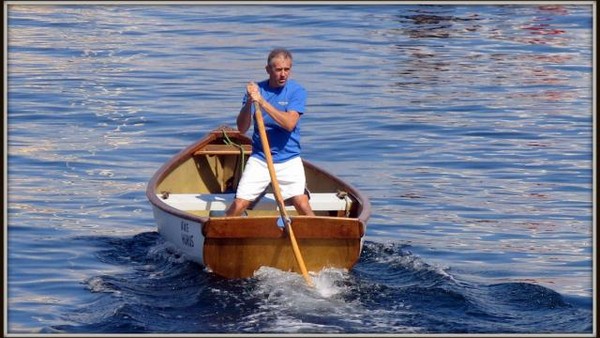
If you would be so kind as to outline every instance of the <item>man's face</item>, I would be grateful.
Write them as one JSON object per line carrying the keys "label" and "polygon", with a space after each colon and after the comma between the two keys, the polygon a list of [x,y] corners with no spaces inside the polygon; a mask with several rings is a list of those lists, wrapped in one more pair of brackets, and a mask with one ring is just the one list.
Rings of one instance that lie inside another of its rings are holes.
{"label": "man's face", "polygon": [[289,78],[291,72],[292,62],[291,60],[283,57],[279,57],[271,60],[271,65],[266,65],[266,70],[269,75],[269,85],[276,88],[284,86]]}

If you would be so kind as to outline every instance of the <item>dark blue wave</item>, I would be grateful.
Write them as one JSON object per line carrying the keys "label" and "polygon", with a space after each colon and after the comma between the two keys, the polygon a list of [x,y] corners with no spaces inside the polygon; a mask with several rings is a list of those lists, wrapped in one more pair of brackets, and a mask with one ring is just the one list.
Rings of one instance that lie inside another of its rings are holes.
{"label": "dark blue wave", "polygon": [[[227,280],[207,272],[200,266],[185,259],[155,232],[147,232],[128,238],[96,237],[78,239],[91,242],[99,248],[97,258],[103,263],[122,268],[122,272],[91,277],[84,282],[89,291],[97,296],[92,302],[81,305],[76,312],[65,315],[64,319],[75,324],[49,326],[44,332],[79,333],[250,333],[285,332],[300,321],[304,324],[294,332],[309,333],[409,333],[413,332],[424,333],[591,333],[591,303],[572,303],[557,292],[540,285],[518,282],[486,285],[463,280],[444,269],[428,264],[410,251],[411,246],[394,243],[366,242],[360,261],[352,271],[340,273],[332,282],[339,293],[331,297],[322,297],[307,289],[298,288],[299,276],[282,272],[263,278],[259,276],[247,279]],[[307,305],[294,296],[306,297]],[[281,320],[281,330],[272,325]]]}

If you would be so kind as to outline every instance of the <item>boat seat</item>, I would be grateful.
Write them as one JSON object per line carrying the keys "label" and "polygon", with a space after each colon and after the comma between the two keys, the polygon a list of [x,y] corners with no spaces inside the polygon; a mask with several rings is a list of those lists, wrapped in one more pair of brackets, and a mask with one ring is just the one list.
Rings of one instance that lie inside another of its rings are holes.
{"label": "boat seat", "polygon": [[[225,210],[234,200],[236,194],[184,194],[170,193],[167,199],[163,199],[161,194],[157,194],[158,198],[174,208],[182,210],[196,210],[219,211]],[[310,193],[310,203],[313,210],[318,211],[348,210],[351,204],[350,197],[343,198],[339,198],[336,193]],[[268,193],[262,197],[252,210],[276,210],[277,205],[273,193]],[[286,210],[294,210],[294,206],[286,206]]]}
{"label": "boat seat", "polygon": [[[240,155],[240,149],[236,147],[231,145],[222,144],[209,144],[194,152],[194,155],[198,156],[199,155]],[[251,145],[246,144],[242,146],[246,155],[250,155],[252,153],[252,149]]]}

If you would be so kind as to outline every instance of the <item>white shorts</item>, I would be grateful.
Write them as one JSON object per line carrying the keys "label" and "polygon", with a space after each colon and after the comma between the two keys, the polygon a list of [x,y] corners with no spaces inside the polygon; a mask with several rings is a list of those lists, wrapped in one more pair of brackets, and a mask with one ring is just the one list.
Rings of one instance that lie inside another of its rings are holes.
{"label": "white shorts", "polygon": [[[244,200],[253,201],[261,194],[270,183],[270,178],[267,163],[255,157],[250,157],[247,162],[236,192],[236,197]],[[277,179],[280,187],[282,198],[285,200],[295,196],[304,194],[306,183],[304,168],[300,157],[296,157],[288,161],[274,164]]]}

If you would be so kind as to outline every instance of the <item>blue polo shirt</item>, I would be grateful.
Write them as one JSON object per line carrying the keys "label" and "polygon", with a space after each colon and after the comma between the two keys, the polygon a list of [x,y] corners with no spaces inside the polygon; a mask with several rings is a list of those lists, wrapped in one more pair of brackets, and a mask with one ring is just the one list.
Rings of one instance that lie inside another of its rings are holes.
{"label": "blue polo shirt", "polygon": [[[262,114],[274,164],[275,163],[282,163],[300,155],[301,150],[300,139],[300,119],[295,128],[290,132],[277,124],[264,110]],[[284,112],[291,111],[295,111],[302,115],[304,113],[307,94],[304,88],[294,80],[289,79],[283,87],[275,88],[270,87],[267,80],[258,83],[261,95],[268,102],[277,109]],[[254,130],[252,138],[252,156],[255,156],[264,161],[266,160],[259,134],[256,118],[254,116]],[[247,93],[242,100],[244,105],[248,98]],[[253,104],[251,113],[255,113]]]}

